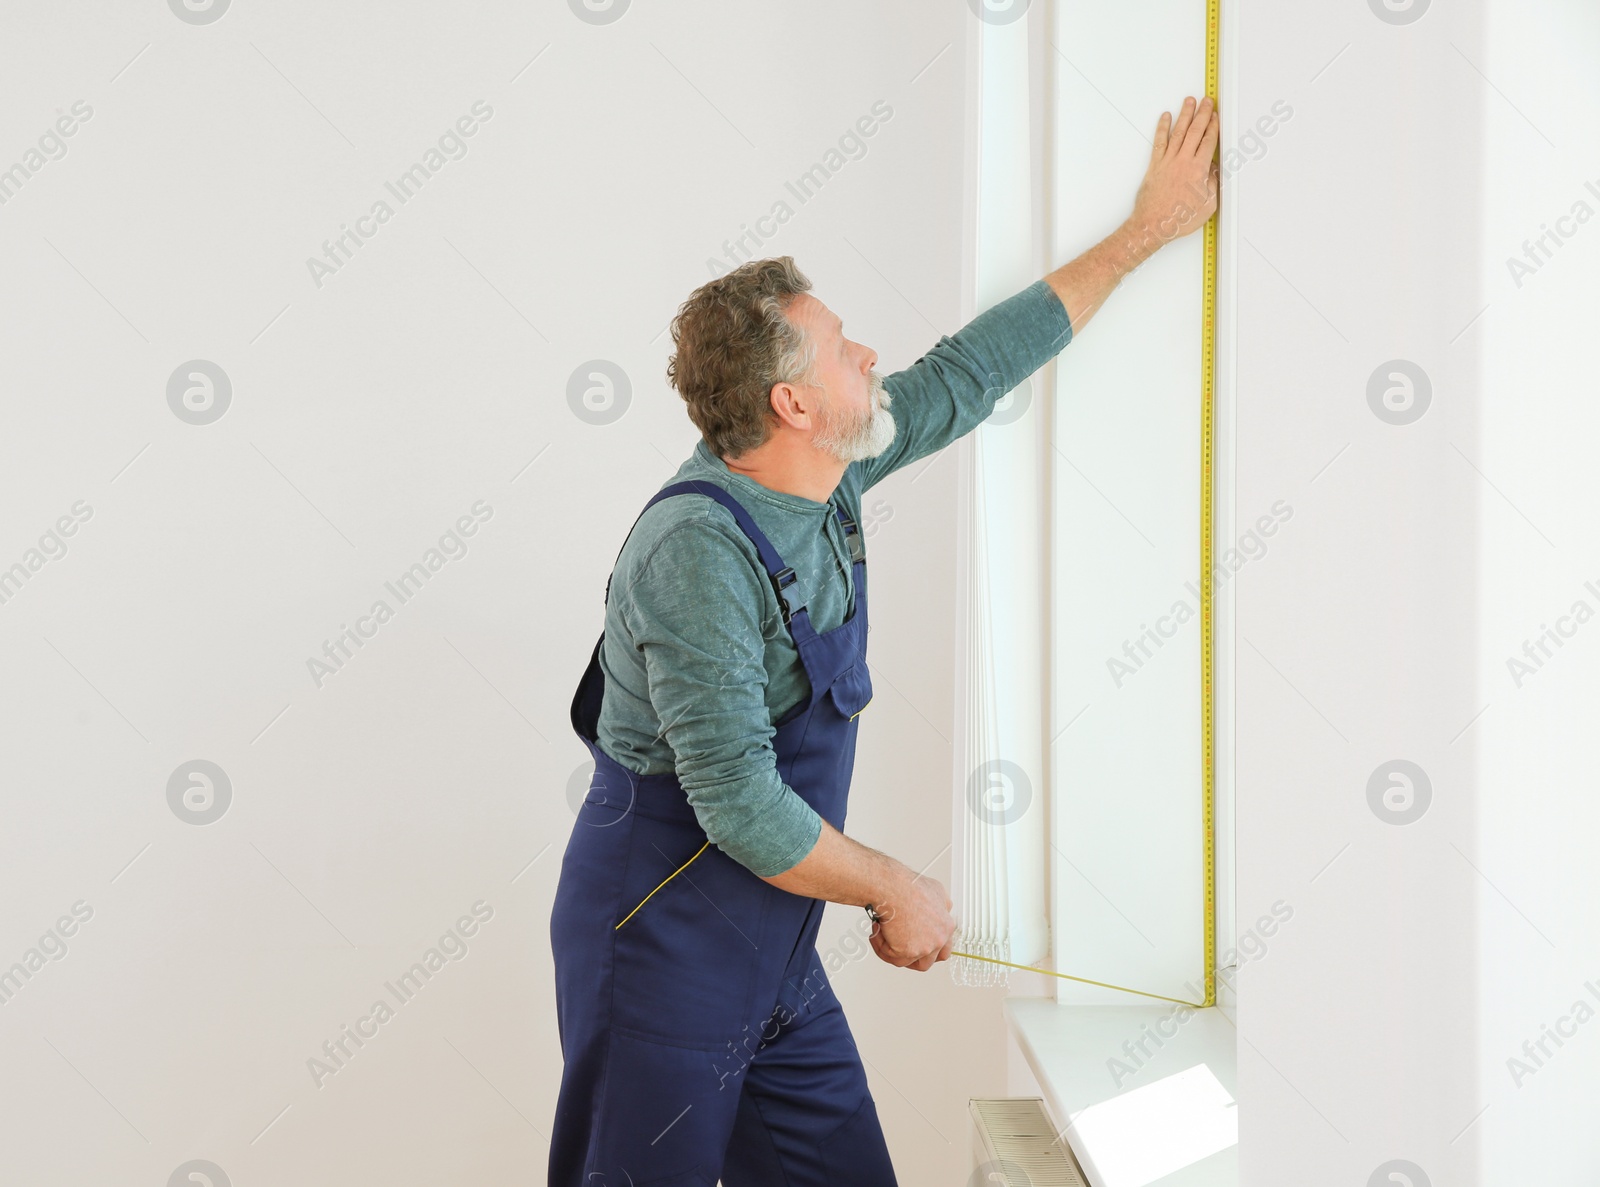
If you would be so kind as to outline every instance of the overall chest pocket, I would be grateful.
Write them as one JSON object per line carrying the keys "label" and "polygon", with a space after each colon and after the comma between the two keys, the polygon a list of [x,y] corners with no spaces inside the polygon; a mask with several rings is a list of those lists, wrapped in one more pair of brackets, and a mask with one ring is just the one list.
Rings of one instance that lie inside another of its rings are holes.
{"label": "overall chest pocket", "polygon": [[867,664],[864,659],[858,661],[835,680],[828,690],[828,695],[841,715],[848,719],[857,716],[872,699],[873,689]]}

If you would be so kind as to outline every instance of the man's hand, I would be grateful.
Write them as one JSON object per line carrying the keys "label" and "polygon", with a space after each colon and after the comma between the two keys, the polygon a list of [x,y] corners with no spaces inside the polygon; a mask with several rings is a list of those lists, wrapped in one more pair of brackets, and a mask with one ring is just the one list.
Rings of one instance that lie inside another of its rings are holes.
{"label": "man's hand", "polygon": [[1219,168],[1212,160],[1220,134],[1220,122],[1209,97],[1203,98],[1197,111],[1189,97],[1169,129],[1170,113],[1163,113],[1158,122],[1149,165],[1136,195],[1133,214],[1104,239],[1044,278],[1062,301],[1075,339],[1125,275],[1137,268],[1166,243],[1201,228],[1217,209]]}
{"label": "man's hand", "polygon": [[872,904],[881,919],[873,926],[870,941],[879,958],[892,965],[926,972],[935,963],[949,958],[957,925],[949,912],[952,903],[944,887],[937,880],[913,874],[905,867],[907,877],[886,902]]}
{"label": "man's hand", "polygon": [[882,919],[872,927],[871,942],[878,956],[892,965],[925,971],[938,961],[948,960],[957,926],[949,911],[952,902],[940,882],[920,875],[901,862],[844,835],[824,820],[815,847],[802,859],[783,873],[763,877],[766,882],[791,893],[859,907],[869,904]]}
{"label": "man's hand", "polygon": [[1157,245],[1188,234],[1202,227],[1216,210],[1218,198],[1219,165],[1213,158],[1220,134],[1220,120],[1209,95],[1195,108],[1193,97],[1187,97],[1175,121],[1164,111],[1158,121],[1149,166],[1137,193],[1131,222],[1135,233],[1153,239]]}

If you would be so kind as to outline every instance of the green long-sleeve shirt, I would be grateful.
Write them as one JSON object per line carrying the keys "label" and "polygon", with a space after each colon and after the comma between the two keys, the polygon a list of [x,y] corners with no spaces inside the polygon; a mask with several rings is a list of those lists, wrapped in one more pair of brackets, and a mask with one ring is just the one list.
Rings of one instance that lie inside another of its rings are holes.
{"label": "green long-sleeve shirt", "polygon": [[[821,817],[777,774],[772,722],[809,695],[809,682],[756,549],[726,509],[711,499],[688,495],[661,500],[640,517],[614,565],[600,658],[606,686],[598,723],[598,745],[622,766],[642,774],[676,772],[703,830],[719,848],[763,878],[784,872],[809,853],[821,832]],[[1070,319],[1055,292],[1041,280],[977,316],[953,336],[945,336],[912,366],[885,377],[897,434],[886,453],[848,465],[828,504],[776,491],[732,471],[701,442],[667,484],[696,478],[716,483],[734,494],[797,577],[798,594],[819,634],[842,624],[854,605],[849,546],[834,512],[837,505],[862,524],[861,495],[892,472],[942,449],[986,420],[998,400],[1062,349],[1071,339]]]}

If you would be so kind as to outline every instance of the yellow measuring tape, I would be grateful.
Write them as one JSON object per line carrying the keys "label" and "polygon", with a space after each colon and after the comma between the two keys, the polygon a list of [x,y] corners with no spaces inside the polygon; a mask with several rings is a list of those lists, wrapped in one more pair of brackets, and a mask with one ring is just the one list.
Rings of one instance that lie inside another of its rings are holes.
{"label": "yellow measuring tape", "polygon": [[[1203,321],[1201,351],[1201,546],[1202,750],[1203,910],[1205,994],[1203,1006],[1216,1004],[1215,798],[1213,608],[1213,501],[1214,387],[1218,216],[1214,214],[1203,227]],[[1220,0],[1207,0],[1206,93],[1218,100]]]}
{"label": "yellow measuring tape", "polygon": [[1031,965],[1020,964],[958,951],[952,950],[951,955],[1000,965],[1025,971],[1035,972],[1076,982],[1197,1008],[1202,1008],[1213,1003],[1207,1002],[1197,1003],[1081,977],[1065,974]]}

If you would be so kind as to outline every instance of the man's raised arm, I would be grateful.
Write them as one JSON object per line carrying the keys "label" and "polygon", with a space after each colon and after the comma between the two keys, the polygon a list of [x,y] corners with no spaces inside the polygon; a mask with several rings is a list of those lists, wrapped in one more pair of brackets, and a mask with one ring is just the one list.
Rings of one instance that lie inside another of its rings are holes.
{"label": "man's raised arm", "polygon": [[[1218,168],[1213,159],[1221,127],[1209,96],[1197,106],[1187,97],[1174,123],[1166,112],[1158,120],[1149,166],[1135,198],[1134,211],[1111,235],[1044,279],[1067,313],[1069,334],[1076,335],[1124,277],[1167,242],[1201,228],[1217,209]],[[795,865],[765,880],[789,892],[860,907],[869,903],[884,920],[874,926],[872,942],[879,955],[890,963],[923,971],[949,956],[956,924],[949,912],[951,902],[942,885],[897,861],[838,832],[824,821],[815,847]],[[897,377],[911,383],[931,364],[938,381],[954,391],[958,379],[972,378],[980,387],[984,377],[967,374],[956,351],[946,360],[937,350]],[[925,441],[871,475],[868,484],[938,443]],[[953,437],[966,429],[954,413],[944,431]]]}
{"label": "man's raised arm", "polygon": [[947,447],[988,418],[999,400],[1068,344],[1124,277],[1167,242],[1200,228],[1216,209],[1218,169],[1212,161],[1221,126],[1207,98],[1197,108],[1187,99],[1174,123],[1164,112],[1158,122],[1147,171],[1136,194],[1133,212],[1106,238],[1054,272],[981,313],[953,335],[944,337],[909,367],[884,377],[897,427],[896,439],[884,453],[855,464],[863,492],[903,467]]}

